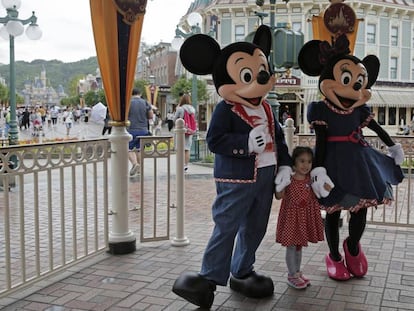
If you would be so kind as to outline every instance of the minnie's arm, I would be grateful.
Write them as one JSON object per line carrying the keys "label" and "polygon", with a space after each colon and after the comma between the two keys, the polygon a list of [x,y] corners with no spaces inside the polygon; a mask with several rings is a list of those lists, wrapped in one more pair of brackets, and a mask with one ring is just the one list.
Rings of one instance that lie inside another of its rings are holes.
{"label": "minnie's arm", "polygon": [[394,143],[394,142],[386,131],[373,119],[368,123],[367,127],[374,131],[383,142],[388,146],[388,150],[390,155],[394,160],[396,165],[400,165],[403,163],[404,159],[404,152],[402,147],[400,143]]}
{"label": "minnie's arm", "polygon": [[387,132],[373,119],[368,123],[367,127],[375,132],[378,136],[385,144],[385,145],[389,147],[395,145],[394,141],[391,138]]}

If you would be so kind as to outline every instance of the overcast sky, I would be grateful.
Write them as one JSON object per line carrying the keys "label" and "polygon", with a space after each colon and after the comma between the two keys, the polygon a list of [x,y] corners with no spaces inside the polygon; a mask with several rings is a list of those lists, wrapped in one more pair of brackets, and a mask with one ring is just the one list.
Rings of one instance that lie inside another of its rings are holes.
{"label": "overcast sky", "polygon": [[[21,6],[19,10],[19,19],[28,19],[34,10],[38,19],[37,22],[43,32],[42,39],[35,41],[28,39],[25,33],[15,39],[15,60],[31,61],[35,59],[51,60],[56,59],[66,62],[72,62],[96,56],[90,13],[89,0],[21,0]],[[193,0],[148,0],[141,40],[151,44],[156,44],[160,42],[171,42],[175,34],[175,28],[181,18],[186,12]],[[9,42],[0,37],[0,63],[9,64]],[[0,17],[6,17],[6,11],[0,3]]]}

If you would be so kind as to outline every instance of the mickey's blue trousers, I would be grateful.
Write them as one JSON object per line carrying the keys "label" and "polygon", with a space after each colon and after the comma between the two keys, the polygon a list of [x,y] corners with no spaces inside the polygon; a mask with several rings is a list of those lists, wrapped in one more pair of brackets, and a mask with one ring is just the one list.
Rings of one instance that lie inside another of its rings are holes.
{"label": "mickey's blue trousers", "polygon": [[231,272],[234,277],[239,278],[245,276],[254,269],[253,265],[256,258],[255,254],[266,232],[273,199],[274,187],[275,166],[270,166],[258,169],[256,182],[252,183],[240,183],[216,182],[216,189],[217,195],[212,207],[212,214],[215,225],[211,236],[204,253],[201,270],[199,274],[209,280],[213,281],[218,285],[226,286]]}

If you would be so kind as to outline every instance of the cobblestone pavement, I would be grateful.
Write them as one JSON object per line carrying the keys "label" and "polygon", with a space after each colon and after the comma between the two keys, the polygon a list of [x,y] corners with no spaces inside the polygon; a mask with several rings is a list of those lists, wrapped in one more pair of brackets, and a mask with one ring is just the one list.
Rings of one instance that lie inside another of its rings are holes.
{"label": "cobblestone pavement", "polygon": [[[170,241],[144,243],[137,243],[137,251],[126,255],[111,255],[106,253],[62,272],[59,276],[44,280],[35,290],[28,288],[12,295],[8,300],[12,303],[0,310],[37,310],[52,311],[75,310],[108,310],[112,311],[129,310],[197,310],[196,306],[189,303],[172,293],[171,288],[175,280],[182,271],[199,271],[202,255],[212,229],[211,206],[215,196],[215,188],[210,169],[202,168],[193,164],[185,178],[185,234],[190,241],[189,245],[180,247],[172,246]],[[340,282],[329,279],[326,273],[323,259],[327,251],[326,241],[311,245],[303,250],[302,269],[313,284],[305,290],[297,290],[287,287],[286,280],[285,249],[274,241],[279,202],[275,200],[273,206],[267,233],[257,253],[256,270],[271,276],[275,285],[275,292],[271,298],[259,300],[246,298],[234,292],[228,287],[218,287],[212,310],[230,311],[237,310],[318,310],[364,310],[371,311],[414,310],[414,231],[405,228],[372,226],[368,226],[361,242],[369,261],[369,272],[364,278]],[[138,238],[139,234],[138,220],[139,210],[130,211],[130,227]],[[172,210],[171,237],[175,236],[175,210]],[[341,242],[347,235],[346,221],[341,231]]]}
{"label": "cobblestone pavement", "polygon": [[[190,166],[190,173],[186,175],[185,234],[190,241],[189,245],[181,247],[172,246],[170,241],[137,244],[137,250],[133,253],[125,255],[111,255],[106,253],[96,257],[92,262],[86,262],[70,269],[57,278],[43,281],[40,288],[29,294],[30,289],[14,294],[19,300],[7,306],[2,310],[42,310],[49,311],[74,310],[197,310],[195,306],[185,301],[171,292],[172,284],[182,271],[198,271],[205,246],[212,230],[211,205],[215,195],[214,183],[210,174],[194,165]],[[414,232],[407,229],[397,228],[368,226],[361,242],[369,261],[369,272],[365,278],[339,282],[329,279],[326,274],[323,258],[327,251],[326,242],[312,244],[303,251],[303,270],[310,279],[313,284],[305,290],[295,290],[287,286],[286,281],[287,273],[284,259],[285,249],[274,242],[275,229],[279,205],[278,201],[274,201],[268,230],[264,240],[257,253],[256,270],[271,276],[275,285],[275,292],[273,297],[261,300],[249,299],[231,291],[228,287],[218,287],[212,310],[385,310],[414,310]],[[137,218],[139,211],[131,211],[131,228],[138,237],[139,231]],[[175,213],[172,212],[172,238],[175,234]],[[341,230],[341,238],[346,238],[347,222]]]}

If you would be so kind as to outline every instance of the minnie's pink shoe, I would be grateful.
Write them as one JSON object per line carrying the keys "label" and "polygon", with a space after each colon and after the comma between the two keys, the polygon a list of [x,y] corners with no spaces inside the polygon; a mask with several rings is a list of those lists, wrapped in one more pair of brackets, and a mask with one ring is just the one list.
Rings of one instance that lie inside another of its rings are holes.
{"label": "minnie's pink shoe", "polygon": [[333,279],[341,281],[350,280],[351,276],[344,263],[344,259],[342,257],[340,261],[335,261],[331,258],[329,252],[325,257],[325,261],[327,269],[328,276]]}
{"label": "minnie's pink shoe", "polygon": [[345,254],[345,259],[347,267],[350,273],[356,277],[359,278],[363,277],[367,272],[368,268],[367,258],[361,248],[360,243],[358,243],[358,255],[354,256],[352,256],[349,252],[347,244],[347,239],[343,242],[343,246]]}

